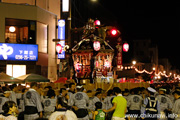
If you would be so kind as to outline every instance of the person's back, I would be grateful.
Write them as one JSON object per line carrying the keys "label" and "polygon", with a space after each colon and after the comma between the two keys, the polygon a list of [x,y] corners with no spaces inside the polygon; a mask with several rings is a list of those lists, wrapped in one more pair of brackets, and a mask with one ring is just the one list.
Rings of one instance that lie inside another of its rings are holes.
{"label": "person's back", "polygon": [[97,113],[96,117],[95,115],[95,120],[105,120],[105,112],[104,114],[103,110],[100,109],[96,111]]}
{"label": "person's back", "polygon": [[[32,81],[31,86],[31,88],[25,93],[23,97],[24,97],[24,107],[25,105],[24,118],[26,120],[33,120],[37,118],[42,117],[42,112],[43,110],[40,97],[39,93],[36,91],[37,87],[37,83],[33,83]],[[39,115],[38,113],[40,113],[40,117]]]}
{"label": "person's back", "polygon": [[95,103],[96,111],[94,111],[93,120],[105,120],[105,117],[106,115],[102,109],[102,103],[101,102],[97,102]]}
{"label": "person's back", "polygon": [[121,96],[123,95],[119,94],[118,96],[113,99],[112,103],[116,103],[117,105],[115,110],[113,114],[113,117],[117,117],[124,118],[125,116],[125,111],[127,106],[127,102],[125,98]]}

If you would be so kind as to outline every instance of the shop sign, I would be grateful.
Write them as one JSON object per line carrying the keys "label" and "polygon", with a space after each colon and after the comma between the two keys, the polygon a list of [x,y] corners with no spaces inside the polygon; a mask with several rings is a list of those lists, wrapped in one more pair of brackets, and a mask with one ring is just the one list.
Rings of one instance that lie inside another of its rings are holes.
{"label": "shop sign", "polygon": [[122,45],[118,44],[116,47],[118,52],[117,53],[117,68],[118,72],[120,70],[122,70]]}
{"label": "shop sign", "polygon": [[58,21],[58,39],[63,40],[65,40],[65,20],[61,19],[59,20]]}
{"label": "shop sign", "polygon": [[[59,49],[58,55],[58,59],[65,59],[65,50],[64,49],[65,45],[65,41],[63,40],[57,43],[59,44],[58,49],[59,47],[58,51]],[[61,44],[61,49],[60,47]],[[57,46],[56,45],[56,47],[57,47]]]}
{"label": "shop sign", "polygon": [[4,43],[0,43],[0,60],[6,60],[21,61],[37,61],[38,59],[38,45],[26,44],[18,44]]}
{"label": "shop sign", "polygon": [[62,0],[62,12],[69,12],[69,0]]}

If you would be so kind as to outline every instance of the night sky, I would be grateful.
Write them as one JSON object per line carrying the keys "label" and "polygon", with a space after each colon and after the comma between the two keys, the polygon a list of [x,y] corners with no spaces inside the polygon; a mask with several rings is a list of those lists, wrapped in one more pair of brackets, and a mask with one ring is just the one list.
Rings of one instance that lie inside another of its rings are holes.
{"label": "night sky", "polygon": [[159,58],[169,58],[170,61],[174,68],[180,69],[180,44],[179,46],[180,38],[179,39],[180,31],[180,2],[176,1],[151,0],[99,0],[95,3],[93,3],[89,0],[73,0],[72,5],[73,3],[72,14],[72,27],[82,27],[87,21],[88,18],[94,18],[92,19],[98,18],[102,24],[107,25],[116,26],[121,32],[123,41],[127,41],[130,45],[130,49],[129,53],[126,53],[125,57],[129,56],[129,60],[133,58],[129,55],[132,51],[131,46],[133,40],[138,39],[151,39],[153,43],[157,44],[159,49]]}

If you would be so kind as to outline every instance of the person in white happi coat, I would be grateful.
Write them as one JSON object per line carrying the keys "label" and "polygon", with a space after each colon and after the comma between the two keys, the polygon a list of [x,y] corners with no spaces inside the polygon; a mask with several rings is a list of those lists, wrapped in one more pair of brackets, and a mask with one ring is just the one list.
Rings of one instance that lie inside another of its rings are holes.
{"label": "person in white happi coat", "polygon": [[83,92],[82,93],[83,89],[82,85],[77,85],[77,92],[75,94],[74,93],[70,99],[69,106],[73,106],[71,107],[73,108],[76,115],[78,119],[79,120],[89,120],[88,112],[87,107],[88,109],[89,98],[86,93]]}
{"label": "person in white happi coat", "polygon": [[40,117],[44,117],[43,116],[42,112],[43,110],[41,102],[41,99],[39,94],[36,90],[37,88],[37,84],[36,82],[32,82],[30,86],[31,87],[24,95],[24,107],[25,105],[24,118],[26,120],[32,120],[36,119]]}
{"label": "person in white happi coat", "polygon": [[57,100],[55,96],[55,91],[51,89],[49,89],[47,93],[48,98],[43,99],[42,102],[44,106],[44,116],[45,118],[49,118],[49,117],[55,110]]}

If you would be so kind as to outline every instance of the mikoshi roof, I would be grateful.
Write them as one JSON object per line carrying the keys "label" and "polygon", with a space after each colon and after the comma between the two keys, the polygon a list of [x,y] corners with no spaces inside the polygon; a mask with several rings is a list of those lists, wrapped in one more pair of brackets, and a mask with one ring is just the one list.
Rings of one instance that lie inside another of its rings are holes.
{"label": "mikoshi roof", "polygon": [[100,47],[99,53],[100,52],[114,52],[114,49],[104,40],[96,36],[95,35],[94,40],[87,39],[83,39],[72,48],[73,53],[74,52],[79,51],[87,51],[85,50],[93,51],[94,47],[93,49],[93,42],[95,41],[99,41],[101,46]]}

